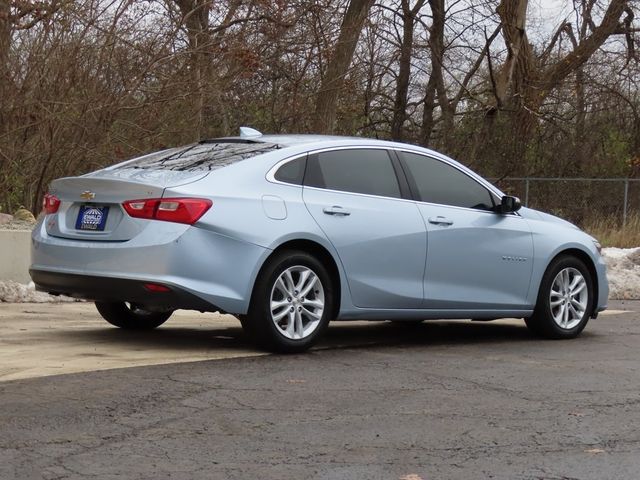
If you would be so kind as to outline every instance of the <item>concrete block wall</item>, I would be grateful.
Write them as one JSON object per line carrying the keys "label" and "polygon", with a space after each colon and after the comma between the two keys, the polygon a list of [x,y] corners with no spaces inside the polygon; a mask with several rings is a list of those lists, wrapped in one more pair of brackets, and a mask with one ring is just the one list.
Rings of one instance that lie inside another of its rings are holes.
{"label": "concrete block wall", "polygon": [[29,283],[31,280],[28,273],[28,269],[30,264],[30,253],[31,231],[25,230],[0,230],[0,281],[7,281],[9,280],[21,283]]}

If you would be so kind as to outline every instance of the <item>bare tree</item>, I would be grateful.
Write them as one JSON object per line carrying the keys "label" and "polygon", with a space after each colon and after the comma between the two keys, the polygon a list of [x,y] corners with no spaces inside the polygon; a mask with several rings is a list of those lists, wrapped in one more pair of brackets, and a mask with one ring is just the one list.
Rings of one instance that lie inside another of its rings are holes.
{"label": "bare tree", "polygon": [[[629,6],[627,0],[610,0],[599,25],[595,25],[592,21],[587,22],[589,33],[567,53],[548,65],[543,64],[536,55],[527,35],[526,24],[528,0],[502,0],[497,9],[501,22],[503,36],[507,47],[507,58],[501,68],[493,74],[495,103],[497,109],[511,112],[511,131],[509,135],[513,147],[510,153],[510,161],[513,165],[521,159],[532,135],[541,106],[551,91],[556,88],[570,75],[582,67],[610,36],[620,31],[620,23],[622,15]],[[559,32],[566,31],[566,24],[560,27]],[[554,36],[552,43],[558,38],[559,34]]]}
{"label": "bare tree", "polygon": [[5,211],[22,204],[35,210],[51,178],[79,174],[134,155],[211,136],[228,135],[244,123],[271,132],[335,131],[385,138],[393,137],[430,145],[469,163],[488,176],[543,171],[547,174],[640,175],[640,75],[638,57],[637,0],[573,0],[574,15],[562,21],[548,39],[530,22],[536,7],[525,0],[501,1],[392,0],[372,6],[373,0],[264,1],[260,0],[149,0],[141,3],[134,0],[0,0],[0,203]]}
{"label": "bare tree", "polygon": [[374,0],[351,0],[343,19],[338,39],[326,72],[323,78],[316,98],[314,130],[319,133],[333,133],[335,126],[337,98],[352,60],[360,34]]}
{"label": "bare tree", "polygon": [[453,122],[453,113],[449,106],[445,89],[443,69],[444,61],[444,40],[445,18],[446,14],[444,0],[429,0],[432,16],[432,22],[429,32],[429,44],[431,64],[431,70],[426,88],[423,111],[421,133],[420,138],[425,145],[429,145],[431,136],[435,125],[434,115],[434,111],[437,105],[436,98],[441,107],[441,111],[446,130]]}
{"label": "bare tree", "polygon": [[401,0],[401,14],[403,25],[403,33],[401,43],[399,65],[397,83],[392,122],[391,123],[391,137],[395,140],[402,140],[403,136],[403,126],[405,122],[408,103],[408,95],[411,71],[411,65],[414,40],[414,29],[416,17],[424,5],[425,0],[417,0],[413,7],[410,4],[410,0]]}

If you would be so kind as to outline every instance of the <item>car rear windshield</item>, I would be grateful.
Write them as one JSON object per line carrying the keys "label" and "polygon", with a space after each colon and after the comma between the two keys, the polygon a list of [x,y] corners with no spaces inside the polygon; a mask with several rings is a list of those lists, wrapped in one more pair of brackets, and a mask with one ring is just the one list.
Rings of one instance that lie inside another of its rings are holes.
{"label": "car rear windshield", "polygon": [[281,148],[280,145],[263,142],[242,143],[238,142],[206,142],[176,149],[172,149],[145,156],[124,164],[118,168],[129,169],[156,169],[180,171],[210,171],[265,153]]}

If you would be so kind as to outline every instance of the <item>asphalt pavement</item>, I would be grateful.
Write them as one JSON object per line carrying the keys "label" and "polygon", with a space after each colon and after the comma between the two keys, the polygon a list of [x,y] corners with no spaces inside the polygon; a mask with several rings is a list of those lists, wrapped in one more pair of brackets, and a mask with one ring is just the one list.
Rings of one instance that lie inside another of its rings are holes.
{"label": "asphalt pavement", "polygon": [[455,479],[636,479],[640,477],[640,302],[611,302],[611,312],[591,322],[581,337],[570,341],[547,341],[531,337],[521,321],[479,322],[427,322],[417,325],[382,323],[333,324],[317,349],[302,355],[265,355],[246,344],[234,319],[184,314],[154,332],[130,334],[101,323],[89,305],[0,305],[0,434],[0,479],[387,479],[410,480]]}

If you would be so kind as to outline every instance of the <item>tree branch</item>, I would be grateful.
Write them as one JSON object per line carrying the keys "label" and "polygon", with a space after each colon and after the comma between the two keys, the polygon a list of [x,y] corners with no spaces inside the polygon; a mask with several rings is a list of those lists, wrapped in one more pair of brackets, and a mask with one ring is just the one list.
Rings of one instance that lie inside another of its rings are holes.
{"label": "tree branch", "polygon": [[619,20],[627,5],[627,0],[611,0],[601,23],[595,28],[590,36],[580,42],[578,46],[553,65],[546,69],[540,79],[542,92],[548,92],[557,86],[568,75],[586,62],[617,28],[619,24]]}

